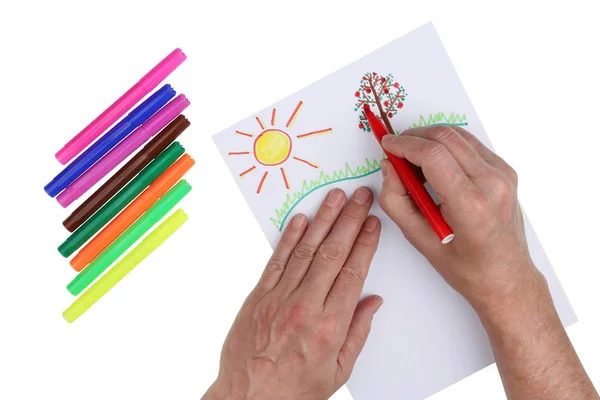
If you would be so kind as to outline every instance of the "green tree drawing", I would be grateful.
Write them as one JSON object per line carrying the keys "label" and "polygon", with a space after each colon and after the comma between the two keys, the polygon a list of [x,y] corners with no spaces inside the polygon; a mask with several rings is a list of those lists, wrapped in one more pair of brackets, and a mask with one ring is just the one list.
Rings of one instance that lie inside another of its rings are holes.
{"label": "green tree drawing", "polygon": [[376,106],[379,111],[379,115],[389,132],[394,132],[390,121],[404,105],[407,94],[405,88],[396,82],[391,72],[384,76],[380,75],[375,72],[368,72],[362,76],[358,90],[355,93],[356,100],[355,107],[355,111],[359,111],[359,128],[369,133],[371,130],[363,111],[363,105],[368,104],[371,106]]}

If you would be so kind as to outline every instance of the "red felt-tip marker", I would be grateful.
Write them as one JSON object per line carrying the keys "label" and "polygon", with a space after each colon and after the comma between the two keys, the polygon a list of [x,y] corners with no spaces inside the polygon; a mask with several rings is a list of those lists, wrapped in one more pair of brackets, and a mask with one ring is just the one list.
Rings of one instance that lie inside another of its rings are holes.
{"label": "red felt-tip marker", "polygon": [[[420,181],[415,172],[407,160],[396,156],[388,152],[384,148],[384,152],[391,163],[406,188],[418,207],[425,217],[443,244],[451,242],[455,236],[452,230],[443,218],[440,210],[424,186]],[[377,116],[371,110],[369,105],[365,104],[364,107],[365,114],[375,136],[381,145],[382,138],[389,132]]]}

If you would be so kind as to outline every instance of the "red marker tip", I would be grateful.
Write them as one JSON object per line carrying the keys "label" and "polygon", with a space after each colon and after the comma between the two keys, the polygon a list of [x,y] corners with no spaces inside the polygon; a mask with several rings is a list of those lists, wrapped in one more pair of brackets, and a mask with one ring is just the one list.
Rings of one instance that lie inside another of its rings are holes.
{"label": "red marker tip", "polygon": [[368,104],[364,104],[364,111],[368,113],[371,112],[370,106]]}

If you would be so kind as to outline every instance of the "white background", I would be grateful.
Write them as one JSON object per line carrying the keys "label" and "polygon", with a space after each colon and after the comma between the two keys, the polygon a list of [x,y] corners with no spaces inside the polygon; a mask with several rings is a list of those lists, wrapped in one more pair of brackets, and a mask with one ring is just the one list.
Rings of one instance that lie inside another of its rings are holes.
{"label": "white background", "polygon": [[[593,380],[600,384],[600,330],[596,225],[600,225],[597,202],[599,130],[595,118],[599,110],[600,68],[596,48],[600,31],[591,2],[528,2],[503,3],[453,1],[336,2],[224,1],[205,6],[197,1],[142,2],[106,1],[92,7],[91,2],[3,2],[0,6],[0,137],[2,141],[0,206],[3,211],[0,270],[0,399],[198,399],[216,375],[220,346],[239,307],[270,254],[270,248],[209,136],[432,19],[495,147],[520,173],[520,198],[581,322],[567,330]],[[177,234],[72,326],[60,316],[72,299],[65,287],[75,274],[55,249],[67,236],[60,223],[69,213],[44,194],[42,187],[61,169],[52,155],[174,47],[181,47],[190,58],[168,81],[193,102],[185,113],[193,123],[180,139],[198,163],[187,178],[195,188],[182,205],[191,218]],[[496,368],[491,367],[438,394],[431,399],[504,399]],[[345,388],[334,399],[351,399]]]}

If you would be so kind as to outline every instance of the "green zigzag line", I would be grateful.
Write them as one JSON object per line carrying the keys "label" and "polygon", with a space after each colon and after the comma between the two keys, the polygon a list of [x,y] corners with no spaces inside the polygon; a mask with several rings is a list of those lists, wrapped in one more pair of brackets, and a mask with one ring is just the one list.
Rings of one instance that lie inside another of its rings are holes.
{"label": "green zigzag line", "polygon": [[442,112],[429,114],[427,120],[422,114],[418,122],[409,127],[413,128],[425,126],[461,126],[468,125],[467,118],[466,114],[458,115],[460,114],[451,113],[448,117]]}
{"label": "green zigzag line", "polygon": [[371,160],[365,158],[365,164],[353,168],[346,162],[344,169],[337,170],[331,175],[321,171],[318,179],[312,180],[304,180],[300,190],[292,194],[287,194],[286,199],[283,205],[280,209],[275,210],[276,217],[270,219],[277,229],[281,231],[287,219],[292,211],[302,200],[313,192],[325,186],[338,182],[362,178],[372,174],[380,170],[381,166],[379,161],[375,159]]}

